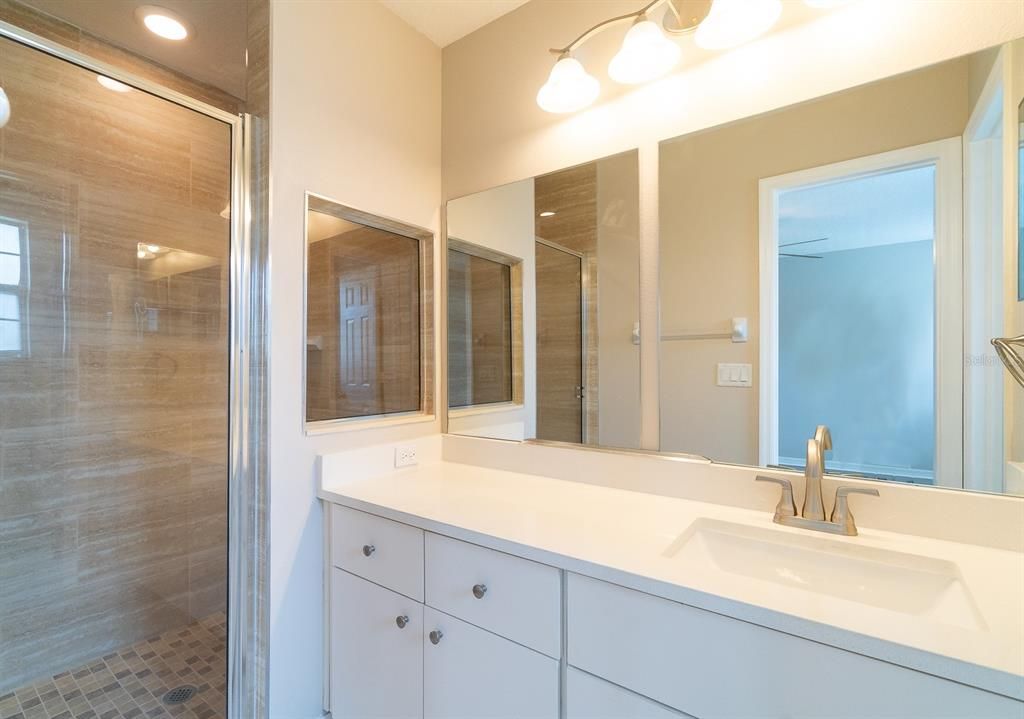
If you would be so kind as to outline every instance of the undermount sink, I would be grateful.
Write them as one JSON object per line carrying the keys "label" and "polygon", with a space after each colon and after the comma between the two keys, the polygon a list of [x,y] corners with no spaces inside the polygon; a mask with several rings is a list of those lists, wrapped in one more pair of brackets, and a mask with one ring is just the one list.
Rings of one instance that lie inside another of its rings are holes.
{"label": "undermount sink", "polygon": [[950,561],[873,547],[799,532],[770,529],[718,520],[702,518],[697,520],[664,551],[664,556],[703,572],[715,572],[769,582],[796,590],[829,596],[927,619],[943,624],[975,629],[985,628],[985,624],[957,565]]}

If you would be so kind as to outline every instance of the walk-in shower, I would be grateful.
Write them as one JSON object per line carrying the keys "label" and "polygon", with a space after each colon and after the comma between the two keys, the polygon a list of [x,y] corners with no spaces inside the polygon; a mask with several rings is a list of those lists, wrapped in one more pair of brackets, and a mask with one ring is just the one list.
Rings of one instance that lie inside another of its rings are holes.
{"label": "walk-in shower", "polygon": [[224,715],[227,690],[227,598],[232,215],[238,124],[107,78],[95,71],[0,36],[0,83],[10,100],[11,118],[0,131],[0,718],[49,719]]}

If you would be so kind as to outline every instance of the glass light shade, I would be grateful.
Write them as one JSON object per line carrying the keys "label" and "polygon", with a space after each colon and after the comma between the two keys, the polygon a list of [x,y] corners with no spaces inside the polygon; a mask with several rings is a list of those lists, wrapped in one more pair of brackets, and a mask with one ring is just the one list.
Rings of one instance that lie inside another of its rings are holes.
{"label": "glass light shade", "polygon": [[782,12],[782,0],[715,0],[706,19],[698,26],[695,36],[696,43],[702,48],[715,50],[735,47],[751,40],[764,33],[775,24]]}
{"label": "glass light shade", "polygon": [[673,68],[679,61],[682,49],[674,42],[665,36],[657,24],[648,19],[643,19],[632,26],[624,37],[622,46],[609,64],[609,74],[615,81],[626,84],[635,84],[645,82],[661,76]]}
{"label": "glass light shade", "polygon": [[582,109],[590,105],[598,96],[600,88],[598,80],[587,73],[579,61],[571,57],[563,57],[554,65],[547,81],[540,89],[537,95],[537,103],[543,110],[553,113],[568,113]]}

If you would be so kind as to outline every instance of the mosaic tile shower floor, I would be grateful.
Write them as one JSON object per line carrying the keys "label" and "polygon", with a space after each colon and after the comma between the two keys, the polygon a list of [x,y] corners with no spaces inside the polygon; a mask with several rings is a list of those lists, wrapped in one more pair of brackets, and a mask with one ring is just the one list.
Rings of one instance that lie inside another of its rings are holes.
{"label": "mosaic tile shower floor", "polygon": [[[0,698],[0,719],[155,719],[159,717],[177,717],[181,719],[220,719],[225,716],[226,672],[226,619],[222,612],[105,655],[80,667],[4,694]],[[168,690],[182,685],[192,685],[199,691],[185,703],[168,705],[161,700]]]}

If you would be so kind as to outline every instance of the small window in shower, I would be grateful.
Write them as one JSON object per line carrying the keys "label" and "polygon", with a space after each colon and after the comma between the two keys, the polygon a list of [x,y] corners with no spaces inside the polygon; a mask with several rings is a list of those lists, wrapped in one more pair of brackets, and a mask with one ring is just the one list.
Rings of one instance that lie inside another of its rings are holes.
{"label": "small window in shower", "polygon": [[0,355],[22,355],[27,353],[28,345],[26,314],[28,283],[27,250],[27,227],[22,223],[0,218]]}
{"label": "small window in shower", "polygon": [[431,232],[363,213],[313,195],[307,195],[306,349],[305,416],[308,423],[404,414],[431,413],[432,343],[431,279],[432,239]]}

